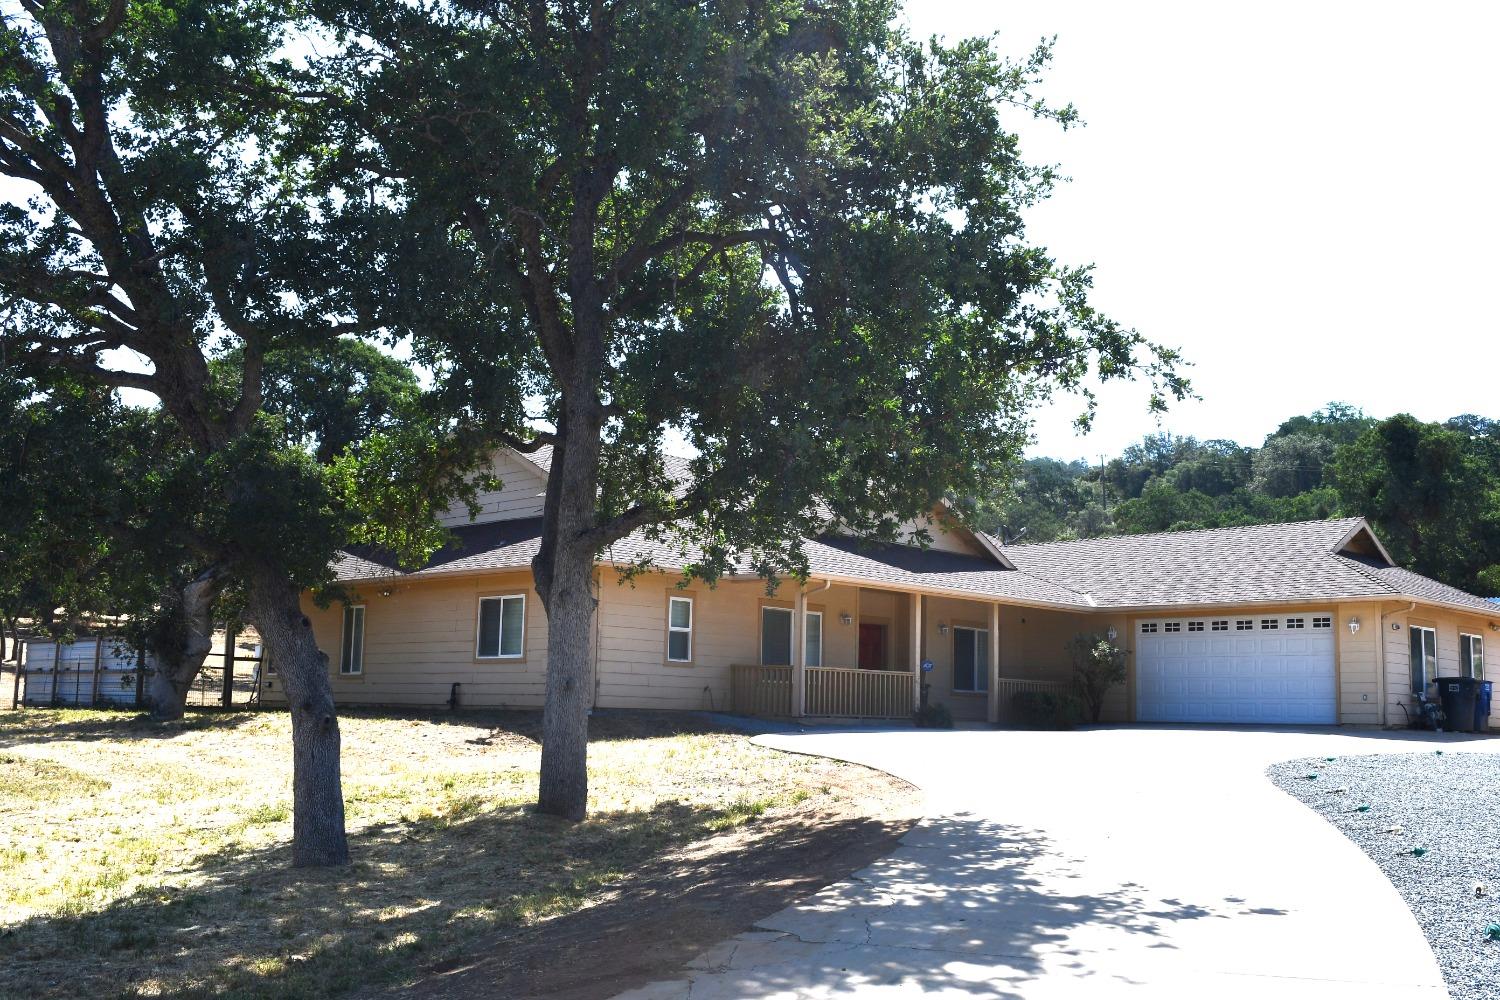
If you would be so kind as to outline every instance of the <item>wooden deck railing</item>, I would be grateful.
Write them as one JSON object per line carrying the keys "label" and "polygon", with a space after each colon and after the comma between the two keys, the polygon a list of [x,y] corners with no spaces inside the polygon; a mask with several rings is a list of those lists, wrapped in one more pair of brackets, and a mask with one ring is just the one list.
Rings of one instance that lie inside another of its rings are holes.
{"label": "wooden deck railing", "polygon": [[1000,678],[997,685],[998,697],[998,714],[997,723],[1001,725],[1016,725],[1024,721],[1017,712],[1014,705],[1015,696],[1019,693],[1030,691],[1041,692],[1045,691],[1060,694],[1066,694],[1074,692],[1074,685],[1068,681],[1057,681],[1010,678]]}
{"label": "wooden deck railing", "polygon": [[792,668],[788,666],[732,665],[731,670],[731,692],[732,710],[737,713],[756,716],[782,717],[792,715]]}
{"label": "wooden deck railing", "polygon": [[872,718],[910,718],[913,711],[913,687],[912,674],[908,672],[823,667],[807,669],[806,714],[810,716]]}

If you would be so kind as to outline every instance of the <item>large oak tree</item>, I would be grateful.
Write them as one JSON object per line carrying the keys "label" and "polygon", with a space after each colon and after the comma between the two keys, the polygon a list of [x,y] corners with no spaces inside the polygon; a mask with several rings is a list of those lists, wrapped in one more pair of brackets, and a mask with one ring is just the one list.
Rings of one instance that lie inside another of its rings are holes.
{"label": "large oak tree", "polygon": [[[492,0],[474,3],[369,1],[320,5],[339,53],[325,65],[345,106],[324,167],[349,193],[390,209],[395,233],[372,262],[384,294],[429,306],[410,334],[433,355],[478,372],[475,383],[503,387],[487,400],[515,448],[553,447],[535,582],[550,623],[539,809],[571,818],[585,814],[592,571],[600,551],[636,531],[693,546],[692,573],[712,579],[744,556],[767,575],[801,572],[800,537],[832,528],[888,537],[943,496],[972,496],[1018,457],[1034,403],[1087,377],[1153,376],[1163,398],[1184,391],[1172,356],[1091,308],[1088,270],[1064,267],[1025,237],[1023,213],[1053,188],[1055,172],[1023,159],[1012,120],[1033,115],[1071,124],[1071,108],[1051,109],[1033,93],[1049,50],[1007,60],[989,39],[918,42],[899,28],[893,0]],[[685,480],[670,475],[663,454],[675,434],[695,452]]]}
{"label": "large oak tree", "polygon": [[[242,589],[247,613],[278,664],[293,720],[294,865],[336,864],[347,859],[339,769],[339,732],[326,667],[300,606],[301,589],[327,580],[329,559],[348,534],[349,514],[337,504],[325,470],[307,448],[289,444],[286,420],[267,412],[268,360],[283,351],[333,351],[341,335],[353,331],[338,315],[337,212],[308,189],[280,141],[299,108],[295,66],[282,56],[288,29],[281,5],[200,0],[149,4],[122,0],[21,0],[0,25],[0,359],[16,373],[66,374],[114,389],[134,389],[155,397],[180,449],[160,511],[189,513],[162,527],[194,552],[201,569],[180,591],[184,614],[198,621],[230,585]],[[185,673],[167,668],[162,683],[180,682]]]}

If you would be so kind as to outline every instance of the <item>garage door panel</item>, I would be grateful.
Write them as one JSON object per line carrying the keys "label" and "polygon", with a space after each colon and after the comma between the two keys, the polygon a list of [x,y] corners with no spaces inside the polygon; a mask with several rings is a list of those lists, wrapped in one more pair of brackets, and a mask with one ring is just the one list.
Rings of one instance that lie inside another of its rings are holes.
{"label": "garage door panel", "polygon": [[[1137,708],[1140,721],[1278,724],[1330,724],[1336,722],[1337,701],[1331,612],[1307,612],[1290,615],[1217,618],[1167,618],[1140,622],[1137,631]],[[1223,622],[1222,635],[1212,635]],[[1317,618],[1329,623],[1318,628]]]}

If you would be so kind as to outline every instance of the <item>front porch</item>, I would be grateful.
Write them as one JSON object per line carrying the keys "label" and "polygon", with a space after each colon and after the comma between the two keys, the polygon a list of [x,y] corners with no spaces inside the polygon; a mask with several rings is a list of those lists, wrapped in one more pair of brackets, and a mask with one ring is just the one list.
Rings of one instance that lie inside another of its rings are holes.
{"label": "front porch", "polygon": [[[1063,647],[1076,625],[1069,616],[988,602],[873,588],[850,588],[850,595],[830,595],[830,584],[799,591],[791,601],[765,601],[761,610],[761,663],[731,666],[731,710],[741,714],[776,718],[910,719],[920,706],[924,681],[928,684],[928,702],[945,704],[955,719],[1005,725],[1021,722],[1013,705],[1020,691],[1068,692],[1072,687]],[[854,607],[838,607],[840,596]]]}
{"label": "front porch", "polygon": [[[805,672],[804,717],[819,718],[910,719],[918,709],[920,694],[915,692],[910,673],[879,670],[808,667]],[[731,668],[732,710],[739,714],[772,718],[798,717],[793,710],[793,667],[772,665],[736,665]],[[1015,695],[1024,691],[1049,691],[1061,694],[1073,690],[1070,682],[1015,678],[995,678],[994,717],[986,720],[1001,725],[1016,725],[1022,721],[1014,710]]]}

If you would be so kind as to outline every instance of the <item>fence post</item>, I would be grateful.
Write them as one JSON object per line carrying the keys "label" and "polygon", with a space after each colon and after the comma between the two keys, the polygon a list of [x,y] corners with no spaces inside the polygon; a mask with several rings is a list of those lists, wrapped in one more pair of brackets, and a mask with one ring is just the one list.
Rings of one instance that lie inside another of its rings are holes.
{"label": "fence post", "polygon": [[15,666],[15,675],[13,685],[12,710],[19,707],[19,695],[21,684],[21,675],[24,668],[26,649],[26,644],[17,638]]}
{"label": "fence post", "polygon": [[91,694],[89,702],[91,707],[98,704],[99,684],[99,678],[102,659],[102,648],[104,640],[103,635],[98,635],[95,640],[96,645],[91,682]]}
{"label": "fence post", "polygon": [[225,708],[233,707],[233,699],[235,649],[237,638],[237,632],[232,629],[226,628],[225,647],[223,657],[223,676],[221,698],[221,705]]}

